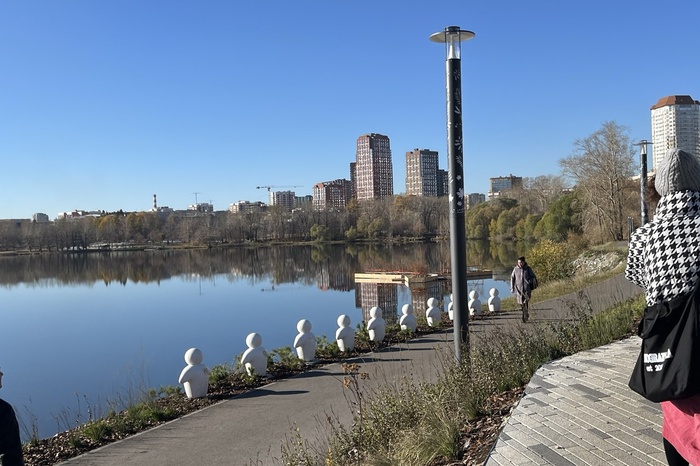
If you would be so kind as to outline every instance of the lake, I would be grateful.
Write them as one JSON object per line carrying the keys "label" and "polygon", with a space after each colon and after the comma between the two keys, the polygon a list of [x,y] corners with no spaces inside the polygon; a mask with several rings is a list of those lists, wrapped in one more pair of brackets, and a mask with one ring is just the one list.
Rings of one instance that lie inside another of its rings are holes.
{"label": "lake", "polygon": [[[311,320],[314,334],[333,342],[339,314],[348,314],[354,327],[367,318],[370,307],[380,305],[387,321],[397,322],[402,304],[412,303],[417,315],[425,311],[429,296],[446,301],[451,283],[447,280],[432,282],[422,287],[354,282],[354,273],[380,270],[436,272],[449,272],[449,247],[445,243],[384,246],[287,246],[198,250],[158,250],[141,252],[43,255],[0,257],[0,318],[3,334],[0,344],[0,367],[5,374],[0,396],[15,406],[26,441],[33,433],[44,438],[106,413],[108,406],[120,407],[138,398],[143,388],[177,385],[178,374],[185,366],[183,355],[189,347],[201,348],[206,366],[233,362],[246,349],[245,338],[251,332],[261,333],[264,348],[270,350],[293,345],[299,319]],[[492,287],[498,288],[501,297],[509,297],[508,277],[517,253],[506,246],[495,247],[469,243],[467,264],[495,271],[492,279],[469,281],[468,288],[477,290],[484,304]]]}

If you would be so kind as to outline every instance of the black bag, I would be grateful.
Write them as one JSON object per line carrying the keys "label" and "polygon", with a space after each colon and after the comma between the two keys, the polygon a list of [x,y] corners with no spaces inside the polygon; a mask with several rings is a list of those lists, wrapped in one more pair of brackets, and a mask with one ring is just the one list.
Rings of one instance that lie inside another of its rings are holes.
{"label": "black bag", "polygon": [[528,266],[528,271],[527,271],[530,278],[528,281],[530,286],[530,290],[535,290],[538,286],[538,282],[533,270]]}
{"label": "black bag", "polygon": [[658,402],[686,398],[700,393],[700,337],[699,330],[700,320],[698,314],[700,310],[700,282],[694,291],[674,298],[670,301],[646,307],[638,331],[642,341],[641,350],[628,385],[634,391],[651,401]]}

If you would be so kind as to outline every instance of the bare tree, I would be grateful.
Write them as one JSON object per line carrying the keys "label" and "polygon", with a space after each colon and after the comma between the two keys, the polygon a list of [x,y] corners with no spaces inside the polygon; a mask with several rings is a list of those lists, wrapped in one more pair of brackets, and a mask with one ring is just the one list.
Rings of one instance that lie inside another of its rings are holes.
{"label": "bare tree", "polygon": [[526,182],[529,202],[525,204],[529,209],[531,213],[537,213],[542,214],[548,210],[551,204],[562,196],[565,185],[564,177],[553,175],[543,175],[532,178],[528,178]]}
{"label": "bare tree", "polygon": [[622,240],[626,226],[625,207],[628,198],[632,193],[627,182],[633,173],[633,165],[634,149],[631,142],[628,129],[613,122],[604,122],[601,128],[586,138],[576,140],[574,144],[575,150],[573,154],[559,161],[563,174],[574,181],[586,207],[584,229],[596,228],[589,233],[598,233],[601,240]]}

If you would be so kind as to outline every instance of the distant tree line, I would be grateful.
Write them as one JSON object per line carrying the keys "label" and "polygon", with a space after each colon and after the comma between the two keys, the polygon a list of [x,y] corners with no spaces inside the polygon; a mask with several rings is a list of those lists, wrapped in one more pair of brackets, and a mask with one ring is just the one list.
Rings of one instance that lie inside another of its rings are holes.
{"label": "distant tree line", "polygon": [[265,211],[245,213],[220,212],[191,214],[147,212],[108,213],[95,217],[63,219],[52,222],[0,222],[0,250],[25,250],[36,251],[81,250],[96,245],[133,244],[180,244],[214,246],[212,245],[272,242],[286,242],[356,240],[378,240],[396,238],[428,238],[448,235],[449,225],[447,199],[437,198],[397,196],[366,203],[352,202],[345,210],[316,211],[310,205],[290,212],[279,206],[272,206]]}
{"label": "distant tree line", "polygon": [[[63,250],[83,250],[98,244],[169,244],[206,245],[314,241],[347,241],[448,238],[449,234],[449,208],[447,199],[411,196],[394,196],[384,199],[360,203],[354,200],[345,209],[318,211],[309,206],[289,212],[279,206],[272,206],[265,211],[246,213],[219,212],[184,215],[176,213],[165,214],[156,212],[106,213],[101,216],[59,220],[54,222],[0,222],[0,250],[58,251]],[[523,188],[502,192],[498,198],[478,205],[468,211],[465,218],[467,238],[480,239],[537,241],[544,239],[561,242],[573,237],[591,243],[622,240],[626,232],[627,218],[639,218],[639,196],[638,181],[632,181],[634,149],[627,129],[614,122],[605,122],[601,128],[589,136],[574,142],[574,153],[560,161],[562,176],[542,176],[525,180]],[[575,189],[564,189],[568,179]]]}

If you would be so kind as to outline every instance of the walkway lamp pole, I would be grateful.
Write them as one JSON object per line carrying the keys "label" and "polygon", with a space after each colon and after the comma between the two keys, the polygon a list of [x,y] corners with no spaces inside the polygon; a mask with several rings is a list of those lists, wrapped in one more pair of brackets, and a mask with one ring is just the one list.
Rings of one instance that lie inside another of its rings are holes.
{"label": "walkway lamp pole", "polygon": [[647,168],[647,145],[653,144],[646,140],[642,140],[638,143],[634,144],[635,145],[640,146],[640,188],[641,210],[641,225],[648,223],[648,213],[646,201]]}
{"label": "walkway lamp pole", "polygon": [[465,220],[465,203],[463,157],[461,78],[461,42],[471,39],[475,36],[474,32],[462,30],[457,26],[450,26],[429,36],[431,41],[445,44],[446,60],[447,141],[448,155],[451,268],[455,355],[458,364],[462,364],[462,349],[469,350],[467,283],[467,274]]}

